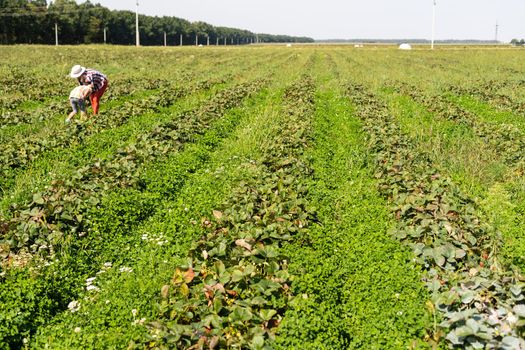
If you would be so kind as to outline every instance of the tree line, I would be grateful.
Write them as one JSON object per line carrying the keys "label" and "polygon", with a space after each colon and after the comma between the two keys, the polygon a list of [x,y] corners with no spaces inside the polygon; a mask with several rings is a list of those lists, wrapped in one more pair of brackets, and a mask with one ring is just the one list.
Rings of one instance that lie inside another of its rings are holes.
{"label": "tree line", "polygon": [[[104,43],[122,45],[135,45],[135,12],[129,11],[111,10],[98,4],[94,4],[89,1],[79,4],[73,0],[56,0],[48,4],[46,0],[0,0],[0,44],[55,44],[55,25],[57,29],[60,44],[79,44]],[[247,30],[225,27],[219,27],[203,22],[190,22],[180,18],[169,16],[153,16],[139,15],[140,45],[164,45],[164,37],[169,45],[213,45],[218,44],[239,45],[260,42],[264,43],[281,42],[314,42],[311,38],[282,35],[256,34]]]}
{"label": "tree line", "polygon": [[525,40],[523,39],[512,39],[510,43],[515,46],[525,46]]}

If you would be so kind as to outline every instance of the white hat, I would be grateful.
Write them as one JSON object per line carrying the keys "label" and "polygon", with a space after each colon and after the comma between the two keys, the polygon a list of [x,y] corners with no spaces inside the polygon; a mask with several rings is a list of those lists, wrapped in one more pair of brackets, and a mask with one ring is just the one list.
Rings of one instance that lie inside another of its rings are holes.
{"label": "white hat", "polygon": [[70,73],[70,77],[73,78],[77,78],[79,77],[85,72],[86,68],[79,65],[74,65],[76,66],[73,66]]}

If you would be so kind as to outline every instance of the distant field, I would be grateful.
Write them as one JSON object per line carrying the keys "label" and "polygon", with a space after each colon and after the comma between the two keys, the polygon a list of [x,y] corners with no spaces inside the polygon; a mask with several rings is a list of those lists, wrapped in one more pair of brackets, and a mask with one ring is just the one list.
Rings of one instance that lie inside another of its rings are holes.
{"label": "distant field", "polygon": [[[0,349],[436,349],[525,349],[525,226],[525,53],[521,49],[453,46],[402,52],[392,47],[373,46],[356,49],[351,45],[149,48],[98,46],[55,47],[33,46],[3,46],[0,56]],[[109,77],[110,87],[102,99],[101,114],[84,122],[63,123],[70,109],[67,98],[75,82],[66,76],[75,63],[98,69]]]}

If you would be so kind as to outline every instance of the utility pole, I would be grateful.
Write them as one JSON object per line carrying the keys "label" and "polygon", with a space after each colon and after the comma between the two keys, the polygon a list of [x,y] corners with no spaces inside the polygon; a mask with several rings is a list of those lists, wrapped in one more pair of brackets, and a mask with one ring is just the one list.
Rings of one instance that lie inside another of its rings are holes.
{"label": "utility pole", "polygon": [[56,21],[55,24],[55,45],[58,46],[59,46],[58,37],[58,25]]}
{"label": "utility pole", "polygon": [[108,28],[104,27],[104,32],[103,30],[104,36],[104,44],[106,44],[107,35],[106,34],[107,29]]}
{"label": "utility pole", "polygon": [[496,22],[495,33],[495,42],[498,43],[498,36],[499,26],[498,22]]}
{"label": "utility pole", "polygon": [[184,35],[180,34],[180,46],[183,46],[183,36]]}
{"label": "utility pole", "polygon": [[167,35],[165,31],[164,32],[164,45],[166,48],[167,44]]}
{"label": "utility pole", "polygon": [[207,39],[207,46],[211,45],[210,44],[210,38],[208,34]]}
{"label": "utility pole", "polygon": [[195,45],[198,46],[198,34],[196,34],[195,39]]}
{"label": "utility pole", "polygon": [[138,13],[139,4],[138,0],[136,2],[136,46],[139,47],[140,45],[139,24],[139,22]]}
{"label": "utility pole", "polygon": [[436,0],[433,0],[433,9],[432,26],[432,32],[431,47],[432,51],[434,49],[435,33],[435,25],[436,7]]}

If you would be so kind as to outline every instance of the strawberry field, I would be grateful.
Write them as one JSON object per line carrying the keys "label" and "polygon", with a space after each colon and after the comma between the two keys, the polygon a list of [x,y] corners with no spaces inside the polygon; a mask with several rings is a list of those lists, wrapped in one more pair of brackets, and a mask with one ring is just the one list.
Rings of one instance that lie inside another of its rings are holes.
{"label": "strawberry field", "polygon": [[[61,47],[19,46],[0,50],[0,349],[525,349],[525,70],[522,50],[459,48],[402,52],[388,48],[357,49],[335,46],[212,48]],[[63,123],[69,111],[67,96],[75,84],[66,74],[74,63],[97,68],[109,77],[110,87],[103,97],[100,114],[82,122]]]}

